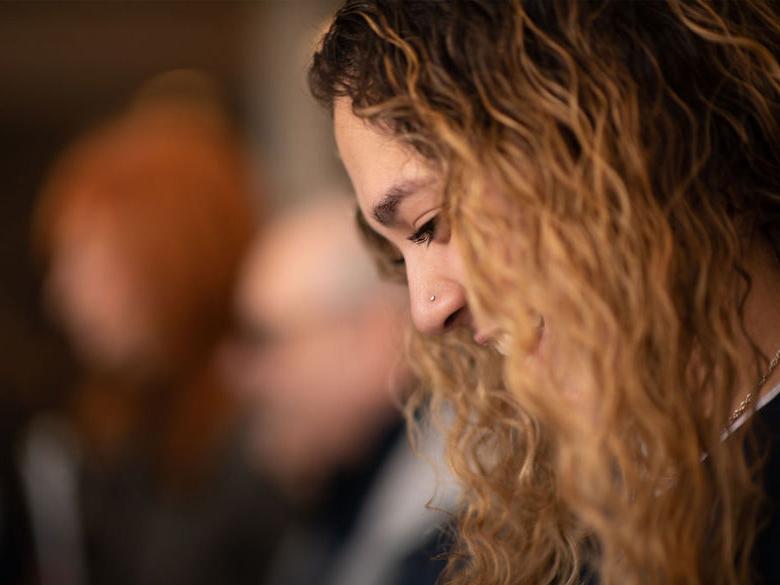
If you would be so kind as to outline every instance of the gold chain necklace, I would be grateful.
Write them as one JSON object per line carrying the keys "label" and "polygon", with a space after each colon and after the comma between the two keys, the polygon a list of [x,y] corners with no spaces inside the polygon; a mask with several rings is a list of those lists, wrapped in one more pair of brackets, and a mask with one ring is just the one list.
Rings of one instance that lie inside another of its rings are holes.
{"label": "gold chain necklace", "polygon": [[738,406],[732,413],[729,418],[729,426],[731,425],[745,413],[753,398],[754,394],[757,394],[765,384],[774,371],[780,363],[780,348],[771,360],[768,369],[759,380],[754,391],[748,393]]}

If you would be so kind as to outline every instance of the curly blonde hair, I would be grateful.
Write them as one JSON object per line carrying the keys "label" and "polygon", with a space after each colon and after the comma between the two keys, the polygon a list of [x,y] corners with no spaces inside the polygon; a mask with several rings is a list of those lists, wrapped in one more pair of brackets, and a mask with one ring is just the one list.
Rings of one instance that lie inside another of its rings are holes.
{"label": "curly blonde hair", "polygon": [[[337,14],[313,60],[309,80],[315,96],[331,108],[335,99],[348,98],[356,115],[392,134],[438,167],[446,178],[445,211],[463,249],[469,275],[469,306],[497,321],[513,342],[505,359],[455,331],[434,339],[413,338],[412,354],[434,417],[447,405],[449,458],[465,489],[457,542],[450,561],[449,580],[455,584],[574,583],[594,572],[603,585],[734,585],[752,582],[752,552],[763,497],[748,430],[722,441],[735,398],[751,389],[767,361],[755,345],[752,358],[745,358],[743,308],[751,283],[744,265],[745,242],[757,237],[780,251],[780,12],[775,4],[758,0],[723,2],[704,0],[654,2],[603,0],[590,2],[459,0],[455,1],[349,0]],[[555,316],[556,359],[531,366],[538,316]],[[382,258],[388,247],[363,224],[364,235]]]}

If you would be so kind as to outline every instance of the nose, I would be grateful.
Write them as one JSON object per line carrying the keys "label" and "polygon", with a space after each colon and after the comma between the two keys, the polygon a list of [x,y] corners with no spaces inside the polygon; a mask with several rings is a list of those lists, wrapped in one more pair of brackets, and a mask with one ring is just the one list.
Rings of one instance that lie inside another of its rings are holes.
{"label": "nose", "polygon": [[409,284],[410,300],[412,319],[415,328],[423,334],[432,335],[441,334],[454,324],[459,313],[465,309],[466,303],[465,292],[460,284],[456,281],[443,278],[422,278],[415,281],[410,279]]}

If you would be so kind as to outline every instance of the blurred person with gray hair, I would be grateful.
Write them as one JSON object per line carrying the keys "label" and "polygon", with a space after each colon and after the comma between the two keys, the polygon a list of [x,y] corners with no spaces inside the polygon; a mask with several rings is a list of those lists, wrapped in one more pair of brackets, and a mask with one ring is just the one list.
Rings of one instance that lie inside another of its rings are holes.
{"label": "blurred person with gray hair", "polygon": [[447,538],[443,531],[453,493],[442,487],[432,463],[437,457],[435,436],[424,436],[419,447],[430,456],[427,461],[412,452],[402,424],[399,396],[412,380],[403,363],[403,338],[408,309],[403,288],[378,280],[372,261],[361,248],[354,222],[354,209],[347,199],[328,198],[287,213],[265,229],[248,258],[236,301],[240,335],[224,364],[244,405],[258,465],[280,484],[298,511],[298,521],[286,533],[268,585],[422,585],[435,583],[444,564],[438,556],[445,551]]}

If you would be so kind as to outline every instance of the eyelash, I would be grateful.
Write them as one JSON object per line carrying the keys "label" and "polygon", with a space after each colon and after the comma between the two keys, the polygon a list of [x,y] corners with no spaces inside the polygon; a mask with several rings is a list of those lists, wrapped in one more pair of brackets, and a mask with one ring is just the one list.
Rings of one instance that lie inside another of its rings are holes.
{"label": "eyelash", "polygon": [[428,244],[435,238],[437,223],[437,216],[434,216],[424,224],[413,234],[408,239],[412,242],[419,245]]}
{"label": "eyelash", "polygon": [[[437,216],[434,216],[419,228],[415,233],[408,237],[408,240],[418,245],[429,244],[432,242],[436,235],[437,223]],[[405,259],[401,256],[390,261],[392,264],[397,267],[405,266]]]}

